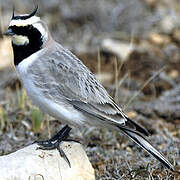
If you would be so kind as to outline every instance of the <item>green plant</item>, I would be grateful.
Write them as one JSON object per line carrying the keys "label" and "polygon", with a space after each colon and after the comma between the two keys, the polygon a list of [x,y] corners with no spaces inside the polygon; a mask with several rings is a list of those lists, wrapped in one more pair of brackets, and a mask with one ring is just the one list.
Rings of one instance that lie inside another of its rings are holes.
{"label": "green plant", "polygon": [[0,129],[2,130],[5,126],[6,120],[7,122],[7,117],[8,115],[6,110],[1,106],[0,107]]}
{"label": "green plant", "polygon": [[37,108],[33,108],[32,111],[32,128],[35,133],[39,132],[40,131],[42,126],[42,122],[44,118],[44,114],[38,109]]}
{"label": "green plant", "polygon": [[23,87],[21,91],[18,85],[16,85],[17,96],[18,100],[18,109],[24,109],[25,105],[25,101],[27,94],[26,96],[26,92]]}

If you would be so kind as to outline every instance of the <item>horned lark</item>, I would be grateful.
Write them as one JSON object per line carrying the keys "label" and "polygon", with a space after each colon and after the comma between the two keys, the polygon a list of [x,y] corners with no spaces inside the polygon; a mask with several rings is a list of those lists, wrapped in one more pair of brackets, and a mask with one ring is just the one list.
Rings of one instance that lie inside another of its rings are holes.
{"label": "horned lark", "polygon": [[[18,15],[15,17],[14,12],[7,31],[3,34],[11,36],[14,55],[14,63],[24,86],[33,103],[37,105],[44,112],[54,117],[71,126],[94,126],[105,127],[119,131],[123,133],[165,165],[169,169],[173,170],[173,167],[170,162],[147,141],[143,136],[148,136],[148,132],[142,127],[127,117],[122,110],[113,100],[102,85],[98,82],[94,76],[90,71],[76,56],[56,42],[52,38],[45,23],[38,17],[36,15],[37,7],[31,14]],[[45,149],[48,148],[50,143],[47,145],[42,143]],[[64,130],[70,131],[70,129],[67,125]],[[51,139],[52,141],[57,139],[56,136]]]}

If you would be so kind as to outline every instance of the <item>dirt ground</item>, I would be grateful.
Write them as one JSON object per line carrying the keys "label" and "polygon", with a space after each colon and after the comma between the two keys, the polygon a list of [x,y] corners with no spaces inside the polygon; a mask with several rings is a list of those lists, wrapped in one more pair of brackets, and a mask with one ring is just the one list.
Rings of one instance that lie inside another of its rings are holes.
{"label": "dirt ground", "polygon": [[[90,69],[102,83],[117,103],[121,106],[128,116],[147,128],[151,135],[148,139],[152,144],[164,154],[175,167],[176,171],[180,171],[180,20],[180,4],[178,0],[133,0],[105,0],[101,1],[93,0],[80,0],[58,1],[38,0],[39,8],[38,14],[48,25],[53,36],[56,40],[76,54]],[[44,114],[32,104],[25,91],[14,70],[12,52],[9,39],[5,39],[0,36],[0,145],[0,155],[7,154],[25,146],[38,139],[46,139],[59,130],[63,125],[57,120]],[[173,173],[164,168],[160,163],[130,140],[118,132],[113,132],[106,129],[98,129],[93,127],[78,131],[74,128],[71,133],[71,137],[81,139],[86,148],[88,156],[96,172],[96,180],[103,180],[129,179],[138,180],[151,179],[154,180],[176,180],[180,179],[177,173]],[[1,0],[0,23],[1,31],[6,30],[12,14],[12,7],[8,5],[13,3],[9,0]],[[17,0],[15,6],[16,13],[30,13],[34,7],[30,1]]]}

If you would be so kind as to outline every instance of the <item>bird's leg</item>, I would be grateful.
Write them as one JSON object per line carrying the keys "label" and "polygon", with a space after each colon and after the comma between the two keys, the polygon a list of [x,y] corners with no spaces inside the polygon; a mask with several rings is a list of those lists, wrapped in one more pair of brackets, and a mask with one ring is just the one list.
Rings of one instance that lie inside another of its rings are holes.
{"label": "bird's leg", "polygon": [[60,137],[64,138],[61,140],[66,140],[69,135],[69,133],[71,130],[71,128],[67,125],[65,126],[52,137],[48,140],[50,141],[54,141],[59,139],[59,137]]}
{"label": "bird's leg", "polygon": [[41,141],[34,141],[40,146],[37,149],[49,150],[56,149],[58,150],[60,154],[67,162],[70,167],[71,167],[70,162],[63,150],[60,148],[60,144],[62,141],[66,141],[66,140],[69,135],[69,133],[71,129],[67,124],[65,127],[64,127],[56,134],[51,138],[49,140]]}

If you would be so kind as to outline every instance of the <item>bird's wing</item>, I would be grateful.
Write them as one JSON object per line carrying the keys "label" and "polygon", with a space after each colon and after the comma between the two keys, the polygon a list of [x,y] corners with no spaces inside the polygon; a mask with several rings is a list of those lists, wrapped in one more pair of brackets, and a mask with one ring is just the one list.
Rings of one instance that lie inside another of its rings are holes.
{"label": "bird's wing", "polygon": [[81,111],[85,112],[102,120],[103,119],[111,123],[116,123],[123,126],[130,125],[135,129],[139,130],[140,132],[144,133],[145,130],[138,125],[134,122],[131,122],[117,105],[113,101],[103,86],[98,82],[94,76],[84,64],[75,56],[69,51],[62,48],[57,48],[56,51],[52,52],[46,56],[46,60],[39,58],[32,66],[29,70],[33,77],[35,85],[37,86],[46,97],[54,101],[58,102],[62,100],[62,97],[77,109]]}

